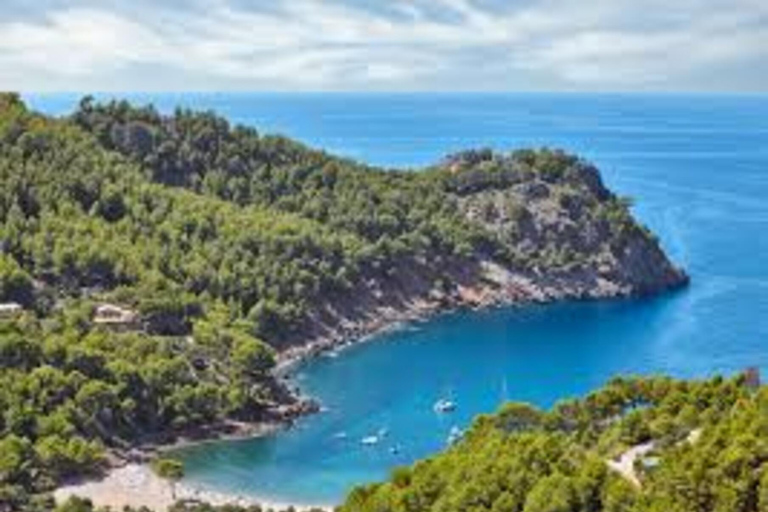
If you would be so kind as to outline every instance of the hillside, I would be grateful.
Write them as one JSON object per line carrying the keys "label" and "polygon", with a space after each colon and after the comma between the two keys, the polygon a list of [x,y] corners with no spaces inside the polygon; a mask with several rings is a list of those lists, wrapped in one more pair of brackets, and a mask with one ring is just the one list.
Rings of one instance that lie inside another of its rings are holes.
{"label": "hillside", "polygon": [[30,112],[16,94],[0,94],[0,438],[0,500],[14,510],[26,505],[30,493],[45,491],[65,477],[97,469],[107,454],[125,454],[138,444],[268,421],[280,421],[311,409],[272,374],[275,362],[310,348],[331,345],[385,326],[390,322],[454,306],[647,294],[684,284],[688,277],[669,262],[652,235],[632,219],[626,202],[605,189],[593,165],[556,150],[525,150],[502,156],[485,150],[464,152],[420,172],[377,169],[323,153],[278,136],[261,135],[251,128],[233,127],[215,114],[178,111],[170,116],[122,102],[99,105],[86,97],[72,116],[56,119]]}
{"label": "hillside", "polygon": [[[732,380],[676,381],[667,378],[617,379],[581,400],[560,403],[549,412],[525,404],[507,403],[494,415],[480,416],[458,444],[435,457],[393,471],[390,481],[357,488],[348,497],[340,512],[466,512],[762,512],[768,509],[768,386],[754,387],[743,376]],[[624,473],[616,465],[629,454],[637,455]]]}
{"label": "hillside", "polygon": [[253,261],[253,241],[238,254],[239,269],[228,257],[223,269],[217,255],[204,250],[191,267],[182,260],[179,278],[187,282],[194,273],[197,283],[178,283],[192,293],[204,290],[236,307],[274,347],[305,346],[309,340],[332,341],[368,331],[415,309],[470,302],[616,296],[649,293],[684,283],[687,277],[669,263],[651,234],[634,222],[625,202],[603,187],[598,171],[589,163],[555,150],[521,151],[502,156],[486,150],[462,152],[423,172],[402,172],[372,168],[309,149],[283,137],[258,134],[253,128],[233,127],[214,114],[180,111],[165,118],[151,108],[136,109],[123,102],[97,106],[86,98],[71,120],[94,136],[103,148],[124,155],[151,182],[179,188],[245,208],[257,208],[293,217],[303,227],[301,247],[276,247],[268,257]]}

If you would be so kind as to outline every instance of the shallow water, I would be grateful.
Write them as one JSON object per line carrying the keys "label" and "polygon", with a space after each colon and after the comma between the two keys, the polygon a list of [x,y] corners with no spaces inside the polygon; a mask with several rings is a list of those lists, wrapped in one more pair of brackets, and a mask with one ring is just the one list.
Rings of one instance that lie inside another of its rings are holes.
{"label": "shallow water", "polygon": [[[328,410],[300,422],[296,429],[261,439],[210,444],[183,450],[189,480],[221,490],[302,503],[336,503],[352,485],[382,479],[394,465],[409,463],[441,449],[452,426],[466,426],[475,414],[493,411],[502,399],[527,400],[546,407],[563,398],[583,393],[618,373],[665,373],[688,377],[734,372],[755,365],[768,370],[768,96],[497,95],[364,95],[187,94],[183,95],[131,95],[136,99],[151,99],[166,111],[178,103],[217,110],[232,120],[292,135],[313,145],[376,164],[399,166],[421,166],[462,147],[489,146],[502,149],[535,145],[561,146],[590,158],[601,168],[607,184],[619,193],[636,198],[635,214],[658,234],[669,253],[692,274],[692,285],[686,290],[646,300],[535,306],[450,315],[381,336],[372,342],[350,348],[336,357],[323,357],[301,368],[296,377],[304,390],[320,398]],[[72,95],[28,96],[32,105],[52,113],[66,112],[75,101]],[[440,397],[449,397],[459,404],[454,414],[436,415],[431,406]],[[389,434],[376,446],[362,446],[359,440],[386,428]]]}

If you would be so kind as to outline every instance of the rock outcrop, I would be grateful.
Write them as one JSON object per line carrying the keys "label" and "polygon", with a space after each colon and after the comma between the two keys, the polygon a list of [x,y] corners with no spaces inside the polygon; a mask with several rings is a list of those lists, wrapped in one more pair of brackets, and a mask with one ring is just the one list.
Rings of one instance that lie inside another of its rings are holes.
{"label": "rock outcrop", "polygon": [[561,152],[543,150],[501,156],[489,151],[473,151],[454,156],[432,170],[448,192],[451,203],[469,223],[496,241],[493,247],[463,255],[444,255],[439,265],[416,261],[408,261],[384,274],[368,276],[357,283],[351,292],[329,297],[327,301],[315,307],[299,338],[283,347],[284,361],[325,350],[381,330],[399,322],[416,320],[437,312],[458,307],[485,307],[494,305],[572,299],[590,299],[646,295],[685,285],[689,276],[668,259],[655,236],[632,218],[628,200],[618,197],[605,187],[598,171],[593,165]]}
{"label": "rock outcrop", "polygon": [[634,220],[630,213],[628,201],[616,196],[605,187],[596,168],[578,159],[560,153],[559,157],[570,161],[560,171],[547,173],[530,171],[517,159],[501,157],[492,160],[495,170],[485,172],[506,173],[506,183],[482,188],[475,187],[471,193],[457,193],[459,206],[469,220],[494,233],[508,252],[509,260],[500,264],[511,274],[516,274],[529,280],[550,297],[605,297],[649,294],[685,284],[689,277],[670,262],[653,234]]}

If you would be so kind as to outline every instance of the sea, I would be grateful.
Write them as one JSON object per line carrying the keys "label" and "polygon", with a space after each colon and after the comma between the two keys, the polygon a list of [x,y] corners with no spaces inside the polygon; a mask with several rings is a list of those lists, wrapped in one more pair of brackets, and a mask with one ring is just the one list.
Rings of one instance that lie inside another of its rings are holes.
{"label": "sea", "polygon": [[[233,122],[253,126],[264,133],[281,133],[327,151],[379,166],[416,171],[450,153],[467,148],[489,147],[502,151],[525,147],[559,147],[594,161],[611,189],[634,200],[633,213],[657,234],[670,257],[692,275],[688,289],[643,299],[537,305],[447,314],[422,323],[407,325],[335,354],[326,355],[297,368],[292,378],[303,391],[322,401],[324,411],[299,421],[294,428],[259,439],[215,442],[183,449],[176,454],[185,461],[187,483],[208,489],[281,502],[313,504],[338,504],[352,487],[386,478],[392,469],[432,455],[445,448],[451,430],[466,428],[477,414],[493,412],[503,401],[526,401],[545,408],[565,398],[581,396],[616,375],[665,374],[683,378],[703,378],[717,374],[732,375],[748,367],[758,367],[768,377],[768,95],[635,94],[440,94],[130,93],[116,96],[171,112],[176,106],[214,110]],[[80,94],[31,94],[24,97],[34,109],[57,115],[72,111]],[[437,413],[432,406],[441,398],[455,403],[454,412]],[[377,443],[362,444],[365,437],[374,437]],[[117,95],[96,94],[99,100]]]}

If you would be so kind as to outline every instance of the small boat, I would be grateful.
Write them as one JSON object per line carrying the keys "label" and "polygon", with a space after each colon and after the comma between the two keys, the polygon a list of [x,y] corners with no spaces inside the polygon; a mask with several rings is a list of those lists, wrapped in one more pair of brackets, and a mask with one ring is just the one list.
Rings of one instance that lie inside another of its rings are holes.
{"label": "small boat", "polygon": [[377,435],[378,437],[383,439],[384,438],[388,435],[389,432],[387,428],[382,428],[378,430]]}
{"label": "small boat", "polygon": [[456,408],[456,403],[450,400],[446,399],[440,399],[434,404],[433,408],[436,413],[446,413],[453,412]]}
{"label": "small boat", "polygon": [[389,451],[392,455],[396,455],[400,453],[400,447],[397,445],[393,445],[395,446],[390,447]]}
{"label": "small boat", "polygon": [[340,432],[338,432],[335,434],[333,436],[334,439],[345,439],[348,437],[346,432],[342,431]]}
{"label": "small boat", "polygon": [[447,443],[449,446],[454,444],[459,441],[462,437],[464,433],[459,427],[453,426],[450,431],[449,435],[447,439]]}
{"label": "small boat", "polygon": [[378,444],[379,441],[379,437],[375,435],[365,437],[361,440],[361,444],[369,446]]}

